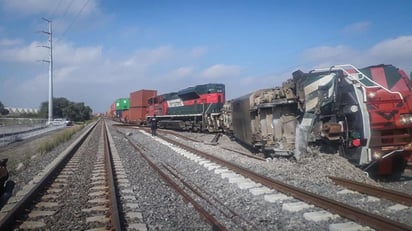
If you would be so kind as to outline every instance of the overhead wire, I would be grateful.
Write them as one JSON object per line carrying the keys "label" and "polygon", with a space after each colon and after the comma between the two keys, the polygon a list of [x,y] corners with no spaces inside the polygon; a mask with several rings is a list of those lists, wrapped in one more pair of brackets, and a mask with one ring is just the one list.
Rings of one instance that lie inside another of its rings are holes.
{"label": "overhead wire", "polygon": [[52,12],[51,11],[50,18],[53,19],[54,18],[58,8],[59,8],[62,1],[63,0],[59,0],[57,3],[57,4]]}
{"label": "overhead wire", "polygon": [[63,18],[66,16],[74,1],[75,0],[71,0],[67,6],[65,11],[62,17]]}
{"label": "overhead wire", "polygon": [[62,34],[62,36],[64,36],[74,23],[77,19],[82,13],[85,8],[88,4],[90,0],[87,0],[80,10],[72,21],[66,29]]}

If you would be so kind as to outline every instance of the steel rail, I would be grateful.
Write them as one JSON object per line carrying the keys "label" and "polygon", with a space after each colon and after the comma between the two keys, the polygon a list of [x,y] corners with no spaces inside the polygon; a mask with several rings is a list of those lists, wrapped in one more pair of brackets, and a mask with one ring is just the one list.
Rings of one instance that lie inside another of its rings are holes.
{"label": "steel rail", "polygon": [[80,137],[65,150],[62,154],[65,153],[62,159],[55,165],[30,189],[28,193],[24,195],[0,221],[0,230],[13,230],[13,226],[17,223],[20,215],[25,213],[27,208],[28,208],[33,204],[33,200],[37,198],[39,193],[44,189],[56,175],[56,174],[70,159],[83,143],[97,125],[98,121],[97,121]]}
{"label": "steel rail", "polygon": [[[202,192],[213,199],[220,206],[224,207],[230,214],[224,211],[216,205],[209,199],[199,190],[196,188],[200,188],[197,185],[195,186],[190,185],[190,184],[180,177],[179,174],[176,169],[169,165],[162,164],[163,167],[186,187],[189,189],[200,198],[207,202],[209,204],[214,207],[221,213],[227,217],[232,219],[235,217],[237,217],[252,227],[254,231],[259,229],[253,224],[238,213],[232,209],[227,206],[217,198],[210,194],[206,192]],[[243,230],[247,230],[245,229],[243,228]]]}
{"label": "steel rail", "polygon": [[265,158],[250,154],[243,152],[228,148],[224,147],[220,147],[223,149],[233,152],[246,156],[250,158],[256,159],[262,161],[266,161],[266,159]]}
{"label": "steel rail", "polygon": [[111,202],[110,207],[111,213],[110,215],[112,227],[111,228],[117,231],[123,230],[122,229],[120,215],[120,213],[118,197],[114,173],[112,153],[111,151],[110,144],[108,136],[106,123],[104,121],[103,125],[103,129],[104,147],[105,165],[107,170],[106,173],[107,178],[109,186],[110,200]]}
{"label": "steel rail", "polygon": [[227,228],[214,218],[213,215],[208,212],[198,203],[188,194],[182,190],[176,182],[175,182],[163,171],[146,155],[141,151],[140,147],[135,144],[127,137],[125,137],[128,141],[135,149],[148,163],[165,181],[167,183],[186,200],[190,202],[193,206],[207,221],[209,223],[213,226],[213,230],[220,230],[224,231],[228,229]]}
{"label": "steel rail", "polygon": [[383,198],[397,202],[408,206],[412,206],[412,196],[408,194],[403,193],[396,191],[370,185],[363,183],[343,178],[336,177],[332,176],[328,177],[337,184],[354,190],[363,193],[381,198]]}
{"label": "steel rail", "polygon": [[360,209],[334,200],[308,191],[296,187],[268,177],[259,175],[247,169],[234,164],[225,160],[219,158],[185,145],[163,136],[158,136],[171,143],[181,147],[186,150],[200,155],[218,164],[225,166],[233,171],[245,176],[270,188],[272,188],[283,193],[316,206],[337,214],[341,216],[378,230],[392,230],[390,231],[412,230],[412,227],[389,219],[385,217],[370,213]]}

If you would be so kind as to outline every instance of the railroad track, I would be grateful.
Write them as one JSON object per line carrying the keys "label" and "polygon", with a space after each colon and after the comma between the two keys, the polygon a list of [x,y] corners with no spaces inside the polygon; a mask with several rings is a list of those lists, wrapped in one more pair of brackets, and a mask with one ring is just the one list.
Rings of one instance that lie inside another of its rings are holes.
{"label": "railroad track", "polygon": [[99,228],[109,230],[121,230],[119,208],[113,170],[113,160],[111,156],[106,127],[103,122],[96,122],[80,137],[54,160],[14,197],[10,198],[9,202],[1,211],[0,230],[24,229],[58,230],[71,229],[86,229]]}
{"label": "railroad track", "polygon": [[[217,210],[222,215],[228,217],[227,221],[231,221],[233,226],[239,227],[236,229],[245,230],[258,230],[253,225],[234,211],[229,208],[216,198],[202,190],[200,186],[196,185],[192,182],[186,182],[178,171],[178,170],[169,165],[162,163],[160,164],[153,161],[151,159],[146,153],[149,149],[143,145],[134,142],[125,136],[131,146],[137,151],[168,185],[172,188],[188,202],[193,206],[204,219],[208,223],[211,225],[213,230],[229,230],[224,222],[222,222],[215,218]],[[209,212],[211,206],[215,212]],[[247,224],[246,227],[241,225],[241,223]],[[237,224],[233,222],[240,222]]]}
{"label": "railroad track", "polygon": [[264,176],[261,176],[249,170],[214,156],[195,149],[167,137],[158,135],[164,140],[189,152],[207,159],[216,164],[223,166],[236,173],[246,177],[254,182],[261,184],[271,189],[273,189],[300,200],[324,209],[333,213],[354,221],[360,224],[379,230],[412,230],[412,227],[406,225],[392,220],[385,217],[370,213],[360,209],[313,193],[284,183]]}
{"label": "railroad track", "polygon": [[384,198],[407,206],[412,206],[412,196],[407,194],[396,191],[383,188],[374,186],[360,182],[353,181],[348,179],[330,176],[329,177],[330,179],[337,184],[342,186],[359,192],[362,193],[380,198]]}
{"label": "railroad track", "polygon": [[[240,151],[225,147],[220,147],[223,149],[239,154],[245,156],[249,158],[256,159],[262,161],[266,161],[266,159],[262,157],[244,152]],[[180,138],[186,140],[198,143],[201,143],[201,141],[194,139],[169,130],[164,129],[160,129],[161,133],[169,134]],[[212,145],[215,145],[215,143],[210,143]],[[208,143],[206,143],[206,144],[210,144]],[[147,129],[146,131],[148,131]]]}

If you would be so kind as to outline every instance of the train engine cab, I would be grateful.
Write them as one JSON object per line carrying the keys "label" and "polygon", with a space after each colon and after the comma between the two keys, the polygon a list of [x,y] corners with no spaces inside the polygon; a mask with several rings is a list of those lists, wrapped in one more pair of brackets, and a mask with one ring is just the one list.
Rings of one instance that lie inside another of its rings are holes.
{"label": "train engine cab", "polygon": [[160,95],[149,99],[148,114],[146,121],[149,121],[156,114],[159,128],[174,129],[190,131],[196,131],[218,132],[223,128],[220,112],[225,101],[225,88],[224,84],[209,83],[209,84],[198,85],[181,90],[177,92]]}
{"label": "train engine cab", "polygon": [[[327,147],[334,143],[338,145],[339,153],[355,164],[374,176],[389,176],[396,178],[402,174],[411,155],[412,141],[411,133],[412,121],[412,103],[410,99],[411,83],[404,72],[391,65],[372,66],[358,70],[353,65],[342,65],[324,69],[317,69],[305,75],[303,85],[305,97],[305,112],[300,126],[310,130],[306,137],[308,142],[315,141],[318,136],[328,141]],[[317,89],[311,90],[311,81],[318,78],[323,79],[321,84],[317,84]],[[315,92],[315,103],[311,103]]]}
{"label": "train engine cab", "polygon": [[365,102],[369,114],[371,130],[371,138],[368,144],[370,149],[370,155],[367,160],[373,163],[366,167],[372,169],[368,172],[377,172],[378,175],[391,175],[398,178],[402,173],[412,155],[412,83],[404,71],[397,68],[391,65],[378,65],[364,68],[359,70],[366,76],[370,76],[370,78],[362,77],[361,81],[364,85]]}

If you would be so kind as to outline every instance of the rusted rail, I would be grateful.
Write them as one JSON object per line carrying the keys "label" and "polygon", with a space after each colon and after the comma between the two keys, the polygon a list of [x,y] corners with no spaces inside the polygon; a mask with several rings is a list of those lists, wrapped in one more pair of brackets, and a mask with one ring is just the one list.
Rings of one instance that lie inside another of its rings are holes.
{"label": "rusted rail", "polygon": [[177,192],[184,197],[184,199],[191,203],[196,210],[213,226],[213,230],[219,230],[223,231],[228,229],[223,225],[213,217],[213,215],[208,212],[198,203],[175,182],[163,171],[148,157],[146,156],[139,146],[138,146],[127,137],[126,138],[129,143],[133,146],[148,163],[173,189]]}
{"label": "rusted rail", "polygon": [[341,216],[378,230],[389,230],[393,231],[398,230],[412,230],[412,227],[406,225],[389,219],[385,217],[370,213],[355,207],[334,200],[287,184],[280,181],[259,175],[245,168],[239,166],[227,161],[185,145],[163,136],[159,136],[163,139],[186,150],[196,154],[228,168],[235,172],[247,177],[268,187],[303,201],[337,214]]}
{"label": "rusted rail", "polygon": [[[163,165],[165,164],[161,165],[171,174],[177,179],[186,187],[189,189],[200,198],[207,202],[218,210],[227,217],[230,217],[232,220],[235,216],[236,217],[240,219],[244,222],[248,224],[252,227],[254,231],[259,229],[253,224],[238,213],[232,209],[228,207],[222,202],[211,194],[204,192],[207,196],[204,196],[202,192],[196,188],[200,188],[197,186],[193,186],[180,177],[176,169],[169,165]],[[209,197],[213,199],[213,201],[216,201],[217,206],[212,203],[210,199],[206,198]],[[230,213],[225,212],[222,208],[219,208],[219,206],[222,207]]]}
{"label": "rusted rail", "polygon": [[343,178],[342,178],[330,176],[328,177],[337,184],[354,190],[363,193],[381,198],[383,198],[397,202],[408,206],[412,206],[412,197],[411,195],[392,190],[387,189],[378,187],[355,181]]}
{"label": "rusted rail", "polygon": [[248,157],[251,158],[263,161],[266,161],[266,159],[262,157],[250,154],[243,152],[228,148],[222,147],[220,148],[237,153]]}
{"label": "rusted rail", "polygon": [[110,216],[111,218],[112,230],[120,231],[122,226],[121,227],[121,222],[119,208],[119,204],[116,185],[114,173],[112,153],[111,152],[109,138],[108,140],[107,128],[106,123],[103,123],[103,128],[104,148],[104,152],[106,167],[107,171],[106,171],[110,192],[110,208],[111,212]]}

